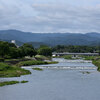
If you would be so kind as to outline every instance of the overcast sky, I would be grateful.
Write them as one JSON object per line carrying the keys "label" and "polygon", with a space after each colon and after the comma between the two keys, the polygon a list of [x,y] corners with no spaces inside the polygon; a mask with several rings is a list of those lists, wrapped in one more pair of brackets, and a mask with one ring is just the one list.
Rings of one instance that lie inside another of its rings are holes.
{"label": "overcast sky", "polygon": [[89,32],[100,32],[100,0],[0,0],[0,30],[10,29],[14,29],[31,32],[42,32],[40,33],[46,32],[44,33],[51,32],[75,32],[73,33],[80,32],[84,33]]}

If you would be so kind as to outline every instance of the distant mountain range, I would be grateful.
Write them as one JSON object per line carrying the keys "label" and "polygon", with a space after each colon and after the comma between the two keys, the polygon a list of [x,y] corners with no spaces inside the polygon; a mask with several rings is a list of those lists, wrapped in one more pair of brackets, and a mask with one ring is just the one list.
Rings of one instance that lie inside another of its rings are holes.
{"label": "distant mountain range", "polygon": [[28,43],[32,44],[37,47],[37,46],[45,44],[50,46],[61,45],[99,45],[100,43],[100,33],[97,33],[95,32],[83,34],[79,33],[38,33],[24,32],[16,30],[0,30],[0,40],[7,41],[16,40],[18,45],[22,45],[24,43]]}

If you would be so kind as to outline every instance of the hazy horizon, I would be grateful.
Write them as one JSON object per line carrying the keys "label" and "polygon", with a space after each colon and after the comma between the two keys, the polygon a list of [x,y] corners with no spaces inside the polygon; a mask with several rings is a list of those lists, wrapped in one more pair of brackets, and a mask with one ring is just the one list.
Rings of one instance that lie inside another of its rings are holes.
{"label": "hazy horizon", "polygon": [[30,33],[37,34],[35,33],[40,34],[55,34],[53,33],[58,34],[84,34],[95,33],[100,34],[99,32],[89,32],[83,33],[85,32],[81,33],[83,32],[75,32],[77,33],[73,32],[31,32],[22,30],[14,29],[9,29],[1,30],[0,28],[0,31],[17,31],[26,33]]}

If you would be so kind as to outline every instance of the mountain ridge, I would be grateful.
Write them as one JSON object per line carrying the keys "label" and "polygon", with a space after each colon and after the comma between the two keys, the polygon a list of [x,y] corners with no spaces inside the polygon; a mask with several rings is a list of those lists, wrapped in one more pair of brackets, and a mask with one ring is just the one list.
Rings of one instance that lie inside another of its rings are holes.
{"label": "mountain ridge", "polygon": [[14,40],[19,41],[23,43],[29,42],[44,44],[52,46],[59,45],[96,45],[100,44],[100,33],[94,32],[84,33],[86,34],[78,33],[67,33],[69,32],[63,33],[39,33],[25,32],[17,30],[0,30],[0,40],[5,40],[3,41],[10,40]]}

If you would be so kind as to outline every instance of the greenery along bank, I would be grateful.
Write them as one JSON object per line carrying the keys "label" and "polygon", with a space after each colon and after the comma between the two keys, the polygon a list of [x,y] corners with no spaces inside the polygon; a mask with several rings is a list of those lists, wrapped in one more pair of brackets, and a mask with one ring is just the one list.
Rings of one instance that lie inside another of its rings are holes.
{"label": "greenery along bank", "polygon": [[[2,41],[0,41],[0,77],[18,77],[22,75],[31,74],[31,72],[27,70],[20,68],[22,66],[37,65],[43,64],[47,64],[58,63],[56,62],[47,62],[43,60],[49,60],[51,57],[52,53],[52,49],[50,47],[46,46],[39,46],[41,47],[37,49],[35,48],[30,44],[26,44],[26,43],[19,47],[15,44]],[[40,55],[42,56],[39,56]]]}
{"label": "greenery along bank", "polygon": [[86,60],[92,60],[92,62],[96,67],[97,65],[97,69],[100,73],[100,56],[81,56]]}
{"label": "greenery along bank", "polygon": [[29,71],[16,66],[5,64],[7,63],[0,63],[0,77],[21,77],[19,76],[24,75],[31,74],[31,72]]}
{"label": "greenery along bank", "polygon": [[52,54],[52,49],[50,47],[46,46],[40,46],[40,48],[36,49],[30,44],[28,44],[26,43],[19,47],[15,45],[17,44],[15,44],[2,41],[0,41],[0,54],[1,60],[4,59],[9,59],[18,58],[22,58],[26,56],[30,56],[31,57],[37,55],[37,54],[47,56],[51,56]]}
{"label": "greenery along bank", "polygon": [[53,61],[49,62],[43,61],[31,60],[29,61],[23,61],[18,63],[17,66],[21,67],[19,66],[25,66],[36,65],[49,64],[55,64],[59,62]]}
{"label": "greenery along bank", "polygon": [[23,66],[36,65],[47,64],[58,63],[56,62],[52,62],[38,61],[31,60],[29,61],[24,61],[20,62],[15,65],[8,64],[3,62],[0,63],[0,77],[21,77],[19,76],[24,75],[30,74],[32,73],[28,70],[26,70],[20,67]]}
{"label": "greenery along bank", "polygon": [[95,60],[97,59],[93,60],[93,64],[97,66],[98,68],[97,69],[100,73],[100,59]]}

